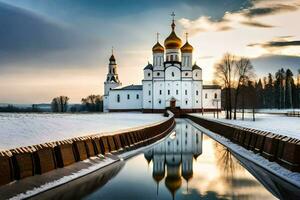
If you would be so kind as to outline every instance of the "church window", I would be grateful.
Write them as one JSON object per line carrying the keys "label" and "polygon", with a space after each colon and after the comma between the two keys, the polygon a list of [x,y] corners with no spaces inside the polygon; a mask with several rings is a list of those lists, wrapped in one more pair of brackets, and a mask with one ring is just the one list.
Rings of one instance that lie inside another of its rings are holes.
{"label": "church window", "polygon": [[185,90],[185,95],[187,95],[187,90]]}
{"label": "church window", "polygon": [[198,100],[196,100],[196,103],[198,103]]}
{"label": "church window", "polygon": [[159,104],[161,104],[161,100],[159,100]]}
{"label": "church window", "polygon": [[148,73],[148,77],[152,76],[150,75],[152,74]]}
{"label": "church window", "polygon": [[151,90],[148,91],[149,97],[151,94]]}
{"label": "church window", "polygon": [[170,56],[171,59],[169,60],[173,61],[173,55]]}
{"label": "church window", "polygon": [[137,94],[136,97],[136,99],[139,99],[139,94]]}
{"label": "church window", "polygon": [[208,97],[207,92],[205,95],[205,99],[209,98]]}
{"label": "church window", "polygon": [[170,90],[168,90],[168,95],[170,95]]}
{"label": "church window", "polygon": [[151,103],[151,100],[147,101],[150,103]]}
{"label": "church window", "polygon": [[159,90],[159,94],[162,95],[162,90]]}
{"label": "church window", "polygon": [[160,73],[158,71],[157,76],[160,76]]}
{"label": "church window", "polygon": [[217,99],[217,93],[215,93],[214,96],[215,99]]}
{"label": "church window", "polygon": [[176,95],[178,95],[178,90],[176,90]]}
{"label": "church window", "polygon": [[188,73],[185,73],[185,76],[188,76]]}
{"label": "church window", "polygon": [[179,56],[175,55],[175,60],[178,61],[178,57]]}
{"label": "church window", "polygon": [[197,89],[196,91],[196,95],[200,94],[199,93]]}
{"label": "church window", "polygon": [[188,104],[188,101],[186,99],[185,103]]}
{"label": "church window", "polygon": [[129,101],[130,97],[130,94],[127,94],[127,98]]}
{"label": "church window", "polygon": [[119,104],[120,100],[120,95],[118,93],[117,97],[117,101]]}
{"label": "church window", "polygon": [[173,71],[172,73],[172,77],[176,76],[175,75]]}
{"label": "church window", "polygon": [[179,141],[178,140],[176,141],[177,145],[179,145]]}

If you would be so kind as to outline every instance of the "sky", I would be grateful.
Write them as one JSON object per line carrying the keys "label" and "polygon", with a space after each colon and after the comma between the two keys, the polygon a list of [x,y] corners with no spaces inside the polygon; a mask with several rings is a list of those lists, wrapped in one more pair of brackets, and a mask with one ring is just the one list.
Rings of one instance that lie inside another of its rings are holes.
{"label": "sky", "polygon": [[114,47],[114,54],[117,60],[119,77],[123,85],[134,84],[141,84],[143,69],[148,62],[152,62],[152,47],[156,42],[156,33],[159,32],[161,45],[170,32],[171,13],[175,11],[176,33],[185,41],[184,33],[189,32],[189,42],[194,48],[194,60],[203,70],[203,77],[204,83],[209,84],[213,79],[213,65],[219,61],[224,53],[229,52],[239,56],[245,56],[251,58],[257,77],[266,76],[268,72],[274,73],[281,67],[292,69],[295,75],[300,67],[300,28],[299,24],[300,14],[300,0],[213,0],[163,0],[130,0],[126,1],[118,0],[75,0],[0,0],[0,103],[48,103],[56,96],[65,95],[70,97],[70,102],[78,103],[82,98],[92,94],[103,94],[103,86],[108,68],[108,60],[111,54],[111,48]]}

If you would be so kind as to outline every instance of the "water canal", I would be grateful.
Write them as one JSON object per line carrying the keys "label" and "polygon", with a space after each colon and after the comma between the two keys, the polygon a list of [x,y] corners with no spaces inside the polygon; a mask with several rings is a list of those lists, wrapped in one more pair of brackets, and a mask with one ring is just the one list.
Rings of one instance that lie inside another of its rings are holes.
{"label": "water canal", "polygon": [[244,166],[228,149],[201,132],[185,120],[178,120],[175,131],[161,142],[152,146],[141,153],[127,160],[117,163],[63,186],[34,197],[40,199],[84,199],[88,200],[101,199],[107,200],[113,199],[197,199],[274,199],[279,196],[273,188],[263,181],[258,181]]}

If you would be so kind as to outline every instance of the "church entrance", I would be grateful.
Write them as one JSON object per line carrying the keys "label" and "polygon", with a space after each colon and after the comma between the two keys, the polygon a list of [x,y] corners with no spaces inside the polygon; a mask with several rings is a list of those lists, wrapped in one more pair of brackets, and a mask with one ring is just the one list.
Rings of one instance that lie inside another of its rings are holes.
{"label": "church entrance", "polygon": [[176,99],[172,98],[170,101],[170,106],[171,108],[175,108],[176,106]]}

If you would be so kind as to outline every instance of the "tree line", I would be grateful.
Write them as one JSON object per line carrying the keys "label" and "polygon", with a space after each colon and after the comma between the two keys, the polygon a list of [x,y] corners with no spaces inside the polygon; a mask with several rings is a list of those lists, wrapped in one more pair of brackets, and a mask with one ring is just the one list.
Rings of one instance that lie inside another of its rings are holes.
{"label": "tree line", "polygon": [[214,81],[222,86],[222,106],[226,113],[226,119],[236,119],[238,109],[242,109],[242,119],[244,119],[244,109],[252,109],[253,115],[253,120],[255,120],[255,109],[266,108],[286,109],[289,108],[300,108],[300,69],[296,77],[295,77],[290,69],[279,69],[274,75],[270,73],[265,77],[255,80],[256,76],[254,72],[254,67],[249,58],[242,57],[238,57],[227,52],[220,61],[215,64],[214,69]]}
{"label": "tree line", "polygon": [[80,107],[76,106],[71,106],[69,109],[69,97],[65,96],[54,97],[51,103],[51,108],[52,112],[59,112],[61,113],[66,112],[69,110],[72,112],[102,112],[103,110],[103,96],[97,95],[92,95],[94,94],[87,96],[86,98],[82,98]]}

